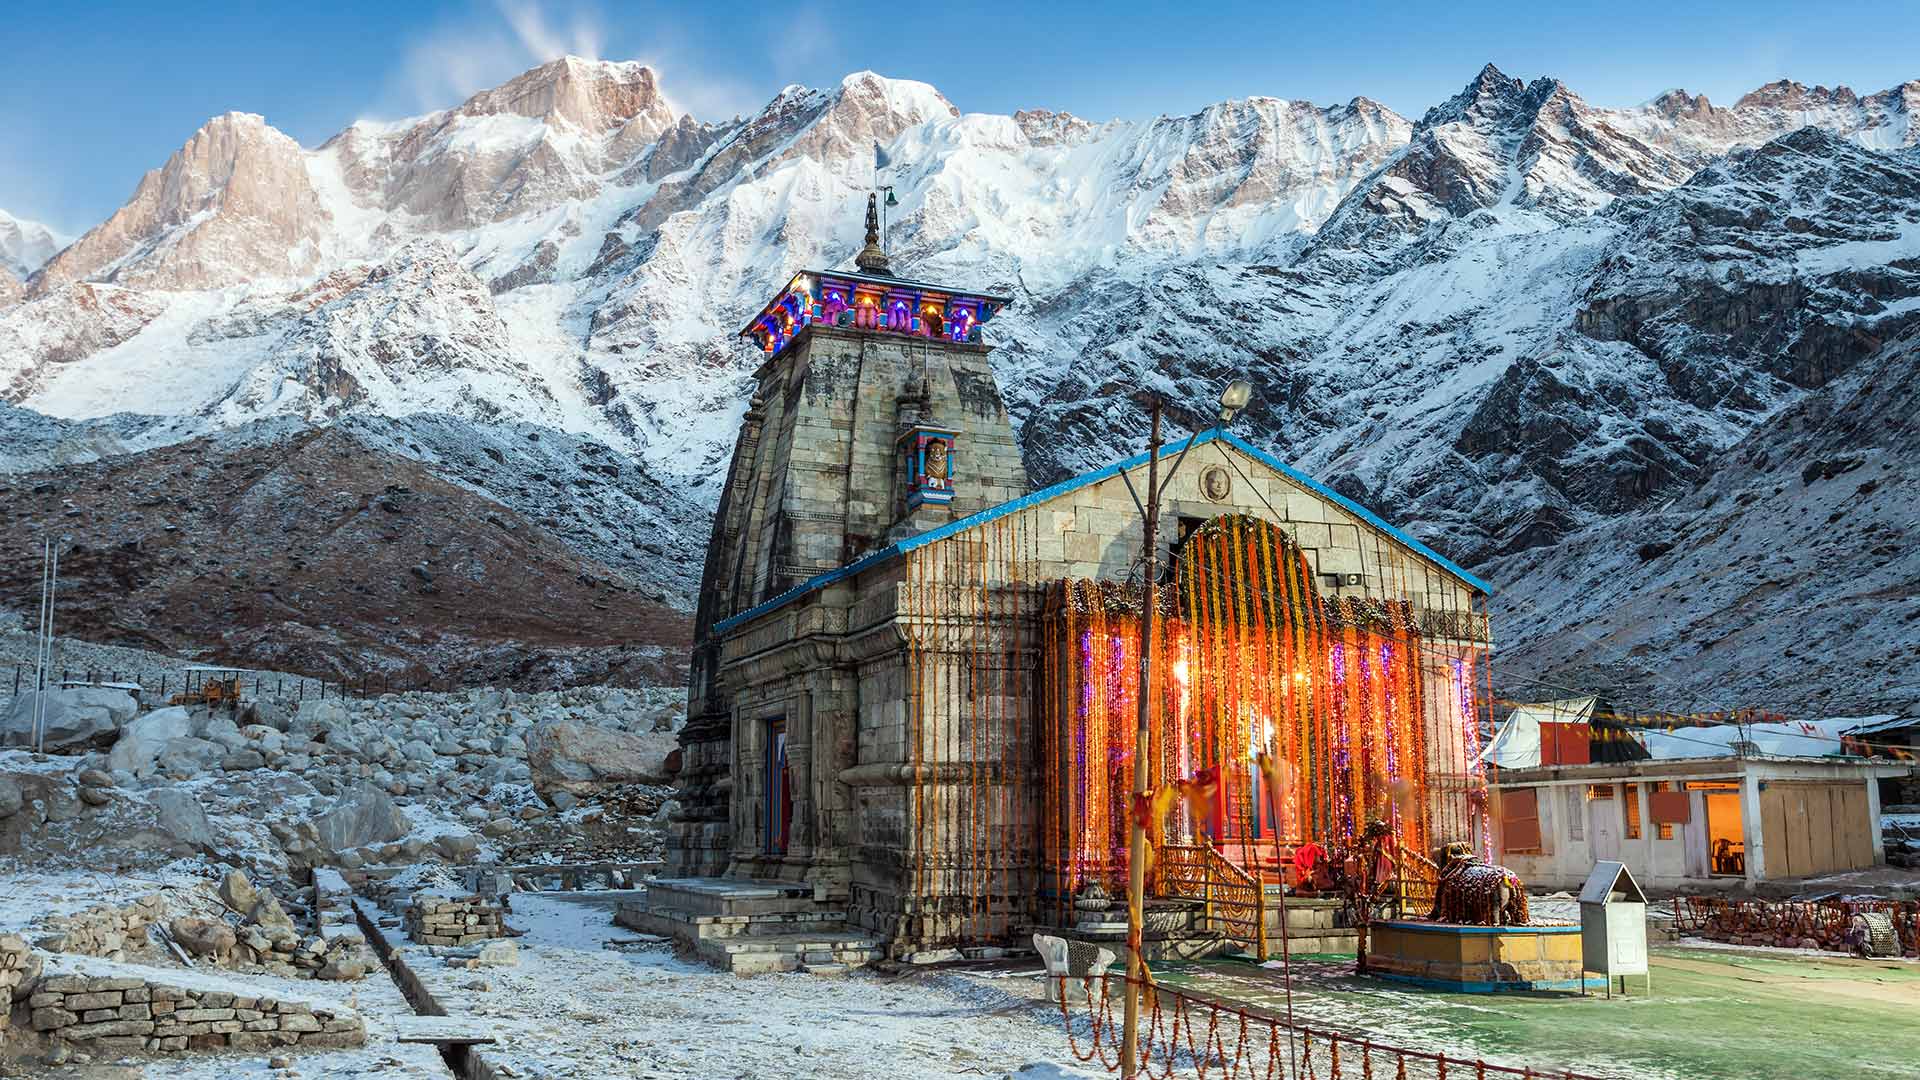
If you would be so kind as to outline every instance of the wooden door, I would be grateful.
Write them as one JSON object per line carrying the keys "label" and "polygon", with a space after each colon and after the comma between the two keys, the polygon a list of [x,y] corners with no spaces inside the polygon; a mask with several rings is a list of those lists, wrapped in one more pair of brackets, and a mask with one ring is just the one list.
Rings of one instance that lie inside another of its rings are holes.
{"label": "wooden door", "polygon": [[1588,829],[1594,861],[1617,861],[1620,856],[1620,840],[1623,824],[1616,785],[1595,785],[1588,803],[1589,814]]}

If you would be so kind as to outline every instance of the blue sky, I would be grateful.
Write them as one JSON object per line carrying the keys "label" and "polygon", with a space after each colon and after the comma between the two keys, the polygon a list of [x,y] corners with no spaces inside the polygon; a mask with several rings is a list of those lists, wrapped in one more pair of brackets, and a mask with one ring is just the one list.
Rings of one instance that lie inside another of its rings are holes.
{"label": "blue sky", "polygon": [[1412,117],[1457,90],[1488,60],[1517,77],[1558,76],[1595,104],[1631,105],[1677,85],[1727,104],[1758,84],[1782,77],[1872,91],[1920,76],[1920,3],[1797,5],[1755,2],[1556,4],[1211,3],[1207,5],[894,3],[794,0],[779,4],[450,2],[346,3],[217,7],[143,3],[14,6],[0,24],[0,208],[78,233],[110,213],[208,117],[230,110],[256,111],[304,144],[313,146],[358,117],[394,118],[442,108],[562,51],[651,62],[675,103],[705,119],[752,111],[786,84],[830,85],[859,68],[931,82],[966,112],[1049,107],[1096,119],[1187,113],[1222,99],[1260,94],[1337,103],[1364,94]]}

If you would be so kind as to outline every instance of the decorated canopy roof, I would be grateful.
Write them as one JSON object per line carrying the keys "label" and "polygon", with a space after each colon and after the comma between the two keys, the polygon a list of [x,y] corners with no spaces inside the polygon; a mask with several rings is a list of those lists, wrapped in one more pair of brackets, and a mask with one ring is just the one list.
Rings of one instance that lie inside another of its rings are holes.
{"label": "decorated canopy roof", "polygon": [[785,347],[802,329],[815,323],[928,338],[938,337],[954,341],[978,341],[980,328],[1010,302],[1011,297],[965,290],[875,272],[803,270],[739,332],[754,341],[769,355]]}

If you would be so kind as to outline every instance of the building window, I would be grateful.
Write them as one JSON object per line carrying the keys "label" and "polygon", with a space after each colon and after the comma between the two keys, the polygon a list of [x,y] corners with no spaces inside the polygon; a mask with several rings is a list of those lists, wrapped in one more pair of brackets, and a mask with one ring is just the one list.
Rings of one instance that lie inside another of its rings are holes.
{"label": "building window", "polygon": [[1586,808],[1582,789],[1578,787],[1566,787],[1565,792],[1568,832],[1569,838],[1576,841],[1584,841],[1584,825]]}
{"label": "building window", "polygon": [[[1671,808],[1672,798],[1670,791],[1672,786],[1668,781],[1652,782],[1649,798],[1651,817],[1655,824],[1657,838],[1670,841],[1674,837],[1673,828],[1675,813]],[[1684,821],[1685,803],[1685,796],[1682,792],[1679,813]]]}
{"label": "building window", "polygon": [[1596,801],[1613,799],[1615,793],[1614,784],[1590,784],[1588,788],[1588,798]]}
{"label": "building window", "polygon": [[1641,839],[1640,785],[1636,783],[1626,783],[1624,789],[1623,810],[1625,839],[1634,840]]}
{"label": "building window", "polygon": [[1500,797],[1502,850],[1508,853],[1539,853],[1541,849],[1541,832],[1537,799],[1537,789],[1529,787],[1503,790]]}

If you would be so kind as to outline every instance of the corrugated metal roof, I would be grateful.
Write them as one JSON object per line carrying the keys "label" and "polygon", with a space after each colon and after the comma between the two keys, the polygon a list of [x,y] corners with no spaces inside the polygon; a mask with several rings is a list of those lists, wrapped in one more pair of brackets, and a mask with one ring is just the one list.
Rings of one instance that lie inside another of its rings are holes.
{"label": "corrugated metal roof", "polygon": [[1857,718],[1836,718],[1842,720],[1852,720],[1857,721],[1856,725],[1841,729],[1842,734],[1853,736],[1862,736],[1913,727],[1920,727],[1920,717],[1908,717],[1889,714]]}

